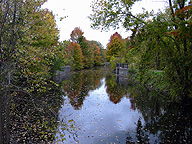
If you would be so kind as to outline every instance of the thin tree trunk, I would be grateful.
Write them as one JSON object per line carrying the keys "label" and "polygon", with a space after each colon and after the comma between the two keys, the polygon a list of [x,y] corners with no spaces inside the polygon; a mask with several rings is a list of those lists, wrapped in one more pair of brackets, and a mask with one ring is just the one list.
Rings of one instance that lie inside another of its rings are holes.
{"label": "thin tree trunk", "polygon": [[3,98],[4,96],[2,88],[3,88],[3,66],[2,61],[3,61],[2,57],[3,53],[2,54],[1,39],[1,34],[0,37],[0,143],[3,144],[4,139],[3,135],[4,136],[3,132],[4,128],[3,112]]}
{"label": "thin tree trunk", "polygon": [[[1,87],[1,78],[0,79],[0,143],[3,144],[3,103],[2,100],[3,102],[2,97],[3,97]],[[1,76],[1,72],[0,75]]]}
{"label": "thin tree trunk", "polygon": [[5,140],[7,144],[11,143],[10,142],[10,85],[7,89],[6,101],[5,108],[5,117],[6,123],[5,121],[6,135],[6,140]]}

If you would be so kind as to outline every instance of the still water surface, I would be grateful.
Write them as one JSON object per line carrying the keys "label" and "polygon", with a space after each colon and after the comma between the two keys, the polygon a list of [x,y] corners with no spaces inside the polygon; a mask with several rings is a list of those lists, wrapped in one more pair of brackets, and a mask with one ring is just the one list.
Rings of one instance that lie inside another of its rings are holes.
{"label": "still water surface", "polygon": [[190,108],[174,104],[169,104],[164,100],[163,96],[156,92],[150,91],[135,85],[126,79],[118,77],[104,69],[99,69],[95,70],[87,70],[75,73],[68,79],[62,81],[63,89],[66,93],[62,107],[59,112],[59,120],[63,123],[59,127],[57,135],[56,133],[57,143],[99,144],[122,143],[120,144],[137,143],[191,143],[191,125],[192,127],[191,118],[191,113]]}

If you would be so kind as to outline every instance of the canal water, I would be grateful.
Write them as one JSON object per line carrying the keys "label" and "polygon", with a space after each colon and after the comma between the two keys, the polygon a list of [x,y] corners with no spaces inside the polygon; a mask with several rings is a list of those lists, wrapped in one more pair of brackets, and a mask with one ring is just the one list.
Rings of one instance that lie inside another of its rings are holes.
{"label": "canal water", "polygon": [[56,143],[73,144],[77,143],[80,144],[113,144],[146,143],[192,143],[192,132],[191,128],[192,124],[191,120],[192,116],[190,104],[185,106],[174,103],[169,103],[165,96],[154,91],[150,91],[133,83],[126,78],[118,77],[102,67],[97,69],[89,70],[84,70],[67,76],[67,78],[62,78],[62,90],[66,93],[63,97],[64,102],[59,111],[59,120],[60,124],[55,137],[56,139]]}

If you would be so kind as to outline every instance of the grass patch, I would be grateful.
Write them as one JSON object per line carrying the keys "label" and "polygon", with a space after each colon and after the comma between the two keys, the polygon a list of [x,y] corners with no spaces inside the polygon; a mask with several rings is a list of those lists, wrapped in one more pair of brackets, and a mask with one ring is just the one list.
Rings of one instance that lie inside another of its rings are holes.
{"label": "grass patch", "polygon": [[164,90],[168,87],[168,83],[165,81],[164,76],[164,72],[156,71],[149,71],[145,73],[144,76],[143,82],[147,85],[151,87],[153,87],[160,90],[160,91]]}
{"label": "grass patch", "polygon": [[[139,70],[135,69],[129,69],[128,71],[129,73],[128,78],[135,81],[139,81],[142,85],[143,84],[149,88],[153,88],[160,91],[167,91],[168,86],[169,88],[169,83],[165,80],[164,73],[163,71],[149,70],[144,72],[144,73],[142,76],[139,72]],[[142,77],[142,79],[139,79],[139,77]]]}

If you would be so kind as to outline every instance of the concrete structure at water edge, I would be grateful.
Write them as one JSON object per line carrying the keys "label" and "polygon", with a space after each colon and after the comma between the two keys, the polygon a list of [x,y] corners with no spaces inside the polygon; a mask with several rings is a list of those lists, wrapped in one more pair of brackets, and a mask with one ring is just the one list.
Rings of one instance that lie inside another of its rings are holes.
{"label": "concrete structure at water edge", "polygon": [[109,62],[105,62],[105,66],[104,64],[105,67],[110,67],[110,63]]}
{"label": "concrete structure at water edge", "polygon": [[61,70],[57,70],[56,75],[61,75],[66,74],[71,72],[71,67],[69,66],[61,66]]}
{"label": "concrete structure at water edge", "polygon": [[128,75],[128,65],[130,64],[126,63],[116,63],[116,73],[117,75],[127,77]]}
{"label": "concrete structure at water edge", "polygon": [[70,74],[71,70],[71,67],[69,66],[63,66],[62,66],[60,71],[59,69],[56,73],[56,76],[54,78],[55,81],[60,82],[70,78],[71,76],[71,72]]}

